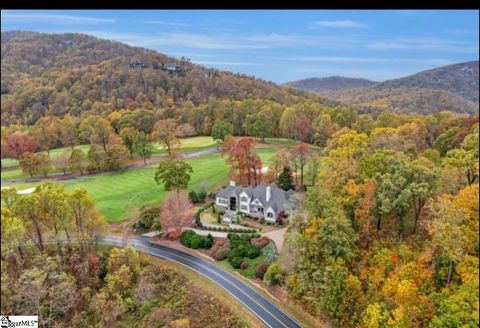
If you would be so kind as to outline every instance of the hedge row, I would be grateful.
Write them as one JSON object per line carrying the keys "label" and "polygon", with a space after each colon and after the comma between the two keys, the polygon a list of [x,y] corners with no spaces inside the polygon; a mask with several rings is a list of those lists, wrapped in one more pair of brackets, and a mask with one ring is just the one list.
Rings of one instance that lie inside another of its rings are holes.
{"label": "hedge row", "polygon": [[227,232],[232,233],[256,233],[256,230],[252,229],[244,228],[246,229],[238,228],[220,227],[203,227],[203,229],[211,231]]}
{"label": "hedge row", "polygon": [[214,202],[209,202],[203,206],[196,212],[195,217],[195,221],[197,226],[203,228],[203,225],[200,218],[201,213],[209,208],[214,206]]}

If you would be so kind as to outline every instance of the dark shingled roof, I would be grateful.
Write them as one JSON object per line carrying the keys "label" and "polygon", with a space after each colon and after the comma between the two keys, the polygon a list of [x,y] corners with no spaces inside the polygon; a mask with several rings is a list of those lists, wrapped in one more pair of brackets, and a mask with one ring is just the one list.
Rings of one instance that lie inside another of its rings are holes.
{"label": "dark shingled roof", "polygon": [[239,196],[243,191],[250,197],[250,201],[257,199],[261,202],[264,208],[272,207],[277,213],[285,210],[285,205],[289,200],[290,196],[295,192],[293,190],[285,191],[277,186],[274,182],[269,185],[271,192],[271,196],[268,202],[266,200],[266,185],[262,184],[258,185],[255,187],[247,186],[249,187],[235,186],[228,186],[219,190],[216,196],[220,198],[227,198],[231,196],[239,197]]}

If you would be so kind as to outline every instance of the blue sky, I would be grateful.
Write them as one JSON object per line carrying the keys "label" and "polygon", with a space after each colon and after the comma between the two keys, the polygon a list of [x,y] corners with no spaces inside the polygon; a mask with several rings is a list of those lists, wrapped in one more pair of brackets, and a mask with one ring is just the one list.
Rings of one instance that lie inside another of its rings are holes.
{"label": "blue sky", "polygon": [[279,83],[310,77],[322,77],[335,75],[366,78],[378,81],[405,76],[423,70],[454,63],[479,59],[479,12],[474,10],[421,10],[385,11],[363,10],[304,10],[300,11],[272,10],[268,11],[182,10],[59,10],[8,10],[1,13],[1,31],[17,29],[52,33],[75,32],[90,34],[102,38],[117,40],[132,45],[145,47],[176,57],[186,56],[196,63],[225,70],[243,73]]}

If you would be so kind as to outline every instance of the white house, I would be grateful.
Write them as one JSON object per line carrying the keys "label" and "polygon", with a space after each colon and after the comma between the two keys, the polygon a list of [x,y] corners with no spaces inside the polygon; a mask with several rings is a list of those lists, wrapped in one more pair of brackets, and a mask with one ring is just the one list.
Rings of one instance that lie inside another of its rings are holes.
{"label": "white house", "polygon": [[[217,211],[223,213],[243,213],[249,216],[263,218],[268,222],[275,223],[279,215],[285,212],[287,204],[291,195],[293,194],[293,190],[285,191],[273,183],[269,185],[261,184],[255,187],[247,186],[249,187],[236,186],[234,181],[230,181],[228,186],[219,190],[216,195],[216,202],[215,206]],[[224,218],[225,222],[229,220]]]}

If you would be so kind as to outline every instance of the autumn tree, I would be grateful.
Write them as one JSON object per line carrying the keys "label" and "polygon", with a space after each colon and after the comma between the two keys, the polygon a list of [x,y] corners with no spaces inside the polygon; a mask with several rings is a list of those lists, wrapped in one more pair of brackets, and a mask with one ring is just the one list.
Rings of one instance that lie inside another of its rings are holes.
{"label": "autumn tree", "polygon": [[197,135],[197,133],[195,129],[191,124],[187,123],[183,123],[178,125],[176,133],[179,137],[183,138],[184,137],[191,137]]}
{"label": "autumn tree", "polygon": [[307,162],[307,170],[306,174],[310,179],[310,185],[315,186],[320,170],[320,157],[317,153],[313,153],[308,157]]}
{"label": "autumn tree", "polygon": [[41,150],[46,150],[49,156],[50,152],[50,149],[54,146],[57,139],[59,135],[59,132],[57,128],[52,117],[45,116],[39,119],[35,124],[32,129],[33,136],[34,136]]}
{"label": "autumn tree", "polygon": [[94,168],[93,170],[101,171],[105,167],[106,157],[106,153],[104,149],[104,148],[99,145],[95,144],[92,144],[88,152],[88,159],[90,163]]}
{"label": "autumn tree", "polygon": [[34,153],[36,149],[36,143],[35,139],[24,133],[20,132],[16,132],[8,136],[7,143],[7,155],[9,158],[18,159],[25,153]]}
{"label": "autumn tree", "polygon": [[63,252],[60,238],[61,233],[65,233],[68,237],[68,229],[70,225],[71,215],[67,202],[67,196],[63,185],[55,185],[49,182],[38,186],[30,196],[35,206],[33,210],[35,214],[48,229],[53,237],[57,247],[57,254],[64,264],[64,252]]}
{"label": "autumn tree", "polygon": [[300,183],[297,187],[303,190],[304,186],[304,168],[310,155],[310,148],[307,144],[303,143],[301,143],[301,144],[295,147],[291,150],[293,161],[296,165],[298,162],[298,166],[300,169]]}
{"label": "autumn tree", "polygon": [[[378,212],[378,208],[376,208],[376,198],[375,200],[377,184],[376,180],[372,178],[367,180],[360,188],[360,199],[358,207],[354,210],[355,219],[357,220],[356,224],[359,235],[359,241],[368,249],[371,242],[374,238],[373,234],[375,225],[375,218]],[[379,220],[377,224],[380,222]]]}
{"label": "autumn tree", "polygon": [[125,146],[128,150],[129,152],[130,158],[133,158],[133,154],[135,149],[135,146],[139,137],[139,132],[136,130],[132,128],[128,127],[124,128],[120,131],[120,136]]}
{"label": "autumn tree", "polygon": [[154,128],[153,134],[155,138],[159,141],[159,143],[165,147],[169,156],[174,156],[178,151],[181,145],[181,143],[177,136],[176,132],[178,124],[174,119],[164,119],[166,120],[161,120],[155,123]]}
{"label": "autumn tree", "polygon": [[19,165],[23,172],[28,173],[32,179],[36,174],[40,172],[39,162],[38,161],[38,157],[34,154],[28,152],[23,154],[19,160]]}
{"label": "autumn tree", "polygon": [[88,165],[88,159],[87,155],[81,150],[79,149],[75,149],[71,152],[69,160],[69,167],[72,171],[76,172],[80,172],[81,176],[82,175],[86,169]]}
{"label": "autumn tree", "polygon": [[13,304],[12,307],[14,313],[21,313],[24,311],[37,315],[40,322],[47,326],[52,326],[60,314],[68,313],[71,309],[75,308],[79,301],[79,294],[76,289],[75,278],[69,274],[60,270],[59,264],[52,258],[44,254],[40,254],[33,259],[33,267],[22,272],[15,287],[16,292],[12,300]]}
{"label": "autumn tree", "polygon": [[142,131],[138,134],[138,138],[136,138],[134,146],[134,151],[140,156],[141,156],[144,162],[144,165],[146,165],[146,160],[150,158],[153,152],[153,146],[152,141],[150,135]]}
{"label": "autumn tree", "polygon": [[266,137],[272,136],[274,127],[273,123],[269,117],[264,113],[260,112],[260,113],[247,116],[247,120],[244,124],[244,128],[246,133],[251,136],[255,136],[256,138],[260,138],[263,143]]}
{"label": "autumn tree", "polygon": [[212,135],[213,140],[219,140],[224,141],[228,135],[233,135],[233,125],[227,122],[225,122],[221,121],[214,124],[212,128],[211,137]]}
{"label": "autumn tree", "polygon": [[454,265],[460,262],[465,254],[467,240],[463,229],[462,228],[467,220],[465,213],[454,206],[448,198],[444,196],[439,198],[429,206],[429,208],[431,219],[425,224],[432,238],[432,245],[449,257],[449,267],[447,280],[447,284],[450,283],[454,267]]}
{"label": "autumn tree", "polygon": [[222,156],[227,156],[227,163],[231,165],[231,174],[232,178],[241,184],[250,185],[258,185],[261,181],[261,173],[262,163],[260,158],[255,151],[255,139],[251,137],[242,138],[237,141],[230,137],[223,143],[221,152]]}
{"label": "autumn tree", "polygon": [[45,179],[47,177],[49,170],[51,166],[51,162],[50,158],[46,153],[42,152],[41,153],[37,153],[33,155],[36,157],[36,164],[37,162],[39,172],[44,175]]}
{"label": "autumn tree", "polygon": [[168,193],[161,205],[160,219],[162,228],[166,230],[171,238],[175,238],[179,236],[183,227],[190,227],[193,223],[193,217],[194,211],[193,206],[189,199],[188,194],[184,191],[178,191],[175,193]]}
{"label": "autumn tree", "polygon": [[357,159],[364,154],[367,148],[368,144],[368,136],[363,133],[359,133],[355,130],[343,129],[334,134],[327,144],[327,147],[329,151],[329,155],[335,157],[340,157],[352,159]]}
{"label": "autumn tree", "polygon": [[62,171],[64,175],[65,175],[69,167],[69,160],[71,156],[71,152],[70,150],[66,150],[61,153],[53,157],[51,161],[54,167],[59,170]]}
{"label": "autumn tree", "polygon": [[120,168],[122,161],[126,159],[128,156],[128,152],[124,145],[120,144],[116,144],[108,146],[105,156],[103,164],[103,168],[107,170],[115,170]]}
{"label": "autumn tree", "polygon": [[285,167],[288,166],[289,160],[287,151],[282,149],[277,152],[272,156],[271,156],[269,160],[269,164],[267,173],[267,177],[270,182],[274,182],[278,183],[279,176]]}
{"label": "autumn tree", "polygon": [[460,149],[455,149],[448,151],[445,159],[445,163],[454,167],[461,169],[465,174],[467,181],[469,185],[475,182],[478,177],[479,165],[478,163],[479,159],[479,154],[478,145],[479,139],[478,126],[475,131],[471,134],[465,137]]}
{"label": "autumn tree", "polygon": [[107,118],[110,123],[111,126],[115,133],[119,134],[120,132],[120,120],[122,116],[120,112],[116,111],[113,111],[113,112],[109,114]]}
{"label": "autumn tree", "polygon": [[295,120],[294,125],[294,135],[295,139],[300,141],[303,142],[311,143],[313,135],[313,129],[310,120],[306,117],[300,117]]}
{"label": "autumn tree", "polygon": [[91,246],[91,242],[106,228],[105,223],[96,209],[94,200],[89,196],[84,188],[79,188],[71,192],[66,199],[68,205],[71,213],[76,239],[80,245],[80,248],[83,254],[86,254],[87,250],[89,250]]}
{"label": "autumn tree", "polygon": [[410,184],[409,188],[411,191],[413,200],[414,222],[413,233],[415,233],[418,221],[422,211],[427,202],[436,190],[438,177],[438,174],[434,165],[428,160],[424,158],[419,158],[409,164],[408,170],[410,171]]}
{"label": "autumn tree", "polygon": [[24,255],[21,249],[27,230],[24,223],[21,219],[13,216],[10,210],[6,207],[2,206],[1,213],[1,236],[2,240],[1,247],[1,252],[2,264],[4,264],[6,260],[13,259],[15,264],[15,269],[19,271],[22,264]]}
{"label": "autumn tree", "polygon": [[113,130],[109,122],[105,119],[99,116],[89,116],[82,120],[79,126],[80,136],[84,139],[88,139],[92,145],[97,144],[101,145],[104,151],[108,150],[107,149],[107,145],[113,133]]}
{"label": "autumn tree", "polygon": [[78,131],[76,127],[76,123],[75,119],[72,115],[68,114],[66,114],[60,121],[60,138],[64,146],[69,146],[73,150],[77,143],[77,137]]}

